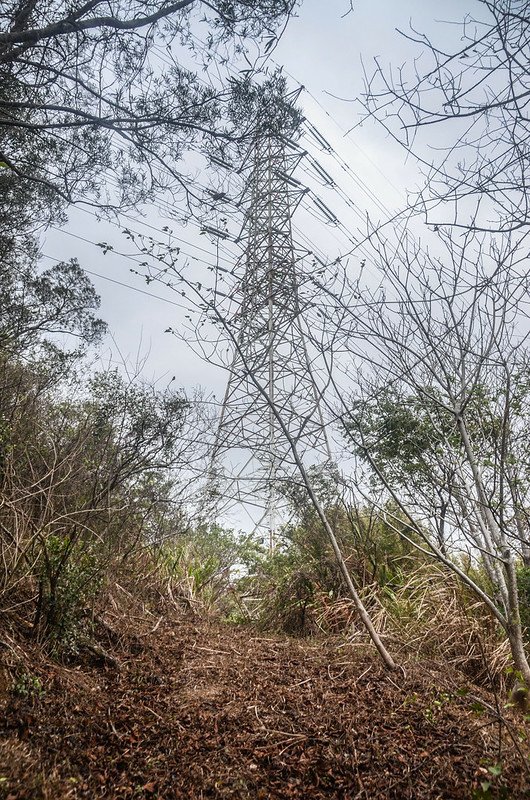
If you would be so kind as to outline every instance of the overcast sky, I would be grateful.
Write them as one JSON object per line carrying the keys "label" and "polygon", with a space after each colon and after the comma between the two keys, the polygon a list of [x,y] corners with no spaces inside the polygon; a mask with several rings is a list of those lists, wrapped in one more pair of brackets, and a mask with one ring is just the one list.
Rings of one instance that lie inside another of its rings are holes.
{"label": "overcast sky", "polygon": [[[454,26],[443,24],[444,20],[458,20],[477,3],[448,0],[443,4],[443,21],[440,16],[440,3],[431,0],[381,0],[377,3],[366,0],[355,0],[353,10],[348,13],[349,0],[304,0],[273,55],[274,61],[284,66],[294,88],[301,82],[306,88],[299,99],[309,120],[326,136],[351,172],[326,160],[327,156],[315,147],[314,153],[334,176],[359,212],[380,213],[370,192],[390,211],[402,206],[406,191],[418,185],[419,178],[415,165],[405,161],[404,152],[389,139],[383,130],[368,122],[359,128],[360,108],[355,100],[363,90],[362,60],[369,72],[375,56],[384,64],[399,66],[418,51],[396,33],[396,28],[407,30],[411,24],[418,30],[457,40],[459,32]],[[177,384],[189,390],[198,384],[219,394],[226,379],[219,371],[209,369],[180,342],[164,332],[168,327],[179,327],[185,313],[175,304],[179,298],[155,284],[147,285],[129,271],[137,266],[128,256],[134,255],[134,249],[121,239],[115,227],[100,223],[86,211],[71,209],[69,223],[63,231],[50,230],[43,245],[43,253],[50,259],[78,258],[83,267],[106,278],[91,276],[102,298],[101,316],[109,323],[110,335],[101,351],[102,362],[143,361],[143,377],[165,383],[175,374]],[[173,221],[170,226],[182,240],[181,246],[187,257],[198,264],[211,259],[216,247],[192,225],[181,228]],[[341,241],[323,226],[317,245],[331,258],[347,245],[343,235]],[[326,202],[335,207],[346,227],[353,230],[360,219],[340,199],[329,197]],[[154,209],[146,209],[144,221],[156,229],[170,223]],[[317,236],[311,223],[301,215],[298,227],[305,237]],[[116,250],[105,255],[93,242],[110,242]],[[122,221],[156,236],[151,227],[146,229],[138,219]],[[142,290],[165,297],[166,301],[145,295]],[[304,168],[302,164],[296,177],[304,182]],[[134,291],[119,284],[129,284],[141,291]]]}

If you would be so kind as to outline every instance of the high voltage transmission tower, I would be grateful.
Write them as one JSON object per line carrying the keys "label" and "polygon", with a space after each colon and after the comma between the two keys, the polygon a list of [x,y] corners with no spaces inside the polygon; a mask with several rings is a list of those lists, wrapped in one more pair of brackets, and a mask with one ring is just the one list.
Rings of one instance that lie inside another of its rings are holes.
{"label": "high voltage transmission tower", "polygon": [[[244,196],[247,209],[240,238],[243,245],[243,255],[235,271],[238,279],[234,295],[239,303],[235,319],[234,353],[220,415],[213,453],[211,473],[214,478],[219,502],[229,507],[240,503],[252,510],[255,529],[267,532],[270,550],[274,548],[276,531],[286,504],[284,488],[296,472],[289,437],[307,464],[331,460],[331,456],[323,418],[311,347],[308,341],[305,316],[307,288],[309,284],[307,252],[295,247],[292,234],[292,216],[305,190],[292,175],[305,153],[298,145],[272,127],[260,129],[249,152],[249,170]],[[289,436],[285,434],[275,412],[279,414]]]}

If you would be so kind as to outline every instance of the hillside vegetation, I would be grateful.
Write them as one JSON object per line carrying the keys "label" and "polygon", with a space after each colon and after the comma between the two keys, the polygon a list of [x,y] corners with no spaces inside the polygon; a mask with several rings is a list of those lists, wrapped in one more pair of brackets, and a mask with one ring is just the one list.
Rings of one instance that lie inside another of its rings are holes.
{"label": "hillside vegetation", "polygon": [[[184,166],[201,161],[208,170],[243,161],[257,141],[284,141],[305,122],[284,74],[266,63],[297,4],[294,0],[163,0],[9,0],[0,7],[0,705],[0,800],[62,800],[82,798],[316,798],[517,800],[530,796],[530,350],[528,346],[528,223],[520,200],[526,172],[524,105],[508,91],[492,101],[491,86],[525,80],[530,3],[514,14],[509,0],[478,3],[494,18],[483,37],[464,26],[465,46],[441,68],[439,49],[422,40],[437,66],[415,85],[441,101],[443,114],[418,107],[414,91],[388,80],[379,65],[364,103],[387,126],[412,112],[411,126],[477,116],[488,135],[474,139],[479,160],[434,169],[436,176],[392,225],[367,225],[371,277],[366,278],[364,250],[318,263],[310,258],[284,330],[304,321],[298,342],[315,369],[310,406],[299,402],[287,369],[282,403],[252,341],[240,363],[251,415],[258,395],[268,423],[252,426],[252,459],[268,462],[267,500],[282,510],[267,547],[259,536],[226,525],[216,503],[237,507],[238,494],[217,458],[218,402],[183,384],[179,372],[165,382],[145,380],[139,365],[106,363],[101,348],[107,330],[89,274],[75,258],[42,260],[42,235],[50,224],[65,224],[71,203],[81,203],[109,219],[169,206],[180,224],[203,214],[209,226],[222,212],[226,193],[198,186]],[[213,363],[223,364],[240,344],[247,308],[233,312],[241,286],[223,284],[231,270],[209,264],[205,281],[179,267],[180,250],[166,225],[168,245],[125,228],[119,236],[142,257],[137,274],[186,300],[187,320],[175,333]],[[484,78],[487,103],[465,110],[465,57]],[[339,454],[309,466],[302,438],[312,425]],[[490,160],[479,144],[496,141],[489,125],[502,120],[507,155]],[[261,344],[271,351],[270,290],[263,285]],[[424,225],[451,200],[460,203],[452,223]],[[466,200],[478,194],[479,208],[468,218]],[[274,178],[299,185],[289,172]],[[113,245],[98,242],[101,259]],[[481,191],[489,217],[482,221]]]}

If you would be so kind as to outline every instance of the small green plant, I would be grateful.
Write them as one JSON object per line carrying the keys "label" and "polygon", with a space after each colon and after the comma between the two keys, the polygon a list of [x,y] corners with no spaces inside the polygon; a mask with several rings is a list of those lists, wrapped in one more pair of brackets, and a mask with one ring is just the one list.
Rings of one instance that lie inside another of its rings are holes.
{"label": "small green plant", "polygon": [[497,786],[497,780],[502,776],[502,765],[499,763],[493,763],[491,764],[485,763],[481,770],[490,777],[486,778],[480,782],[480,786],[472,793],[472,800],[509,800],[509,792],[507,788],[502,786]]}
{"label": "small green plant", "polygon": [[447,692],[439,692],[433,700],[431,705],[425,709],[424,714],[426,718],[429,722],[434,723],[439,713],[447,703],[451,701],[452,695]]}
{"label": "small green plant", "polygon": [[190,600],[200,599],[202,603],[212,606],[218,603],[223,604],[232,581],[232,577],[245,563],[247,552],[251,550],[251,545],[231,530],[212,523],[212,525],[202,525],[166,544],[159,550],[158,559],[161,572],[175,582],[180,593]]}
{"label": "small green plant", "polygon": [[24,699],[32,699],[39,700],[44,696],[45,692],[40,678],[27,672],[22,672],[18,677],[14,685],[13,692],[15,695]]}

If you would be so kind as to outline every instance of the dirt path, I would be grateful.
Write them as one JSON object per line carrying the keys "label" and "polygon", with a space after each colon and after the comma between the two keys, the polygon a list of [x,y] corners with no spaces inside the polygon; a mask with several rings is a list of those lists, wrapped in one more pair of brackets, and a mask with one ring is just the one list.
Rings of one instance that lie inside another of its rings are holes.
{"label": "dirt path", "polygon": [[492,713],[481,713],[467,692],[479,693],[462,679],[435,671],[434,665],[408,665],[406,676],[386,674],[370,653],[339,642],[308,642],[256,636],[247,631],[215,623],[182,619],[161,624],[157,631],[117,653],[121,669],[96,664],[65,667],[46,661],[34,662],[32,676],[19,681],[17,691],[4,693],[0,731],[0,797],[15,800],[26,798],[180,798],[352,798],[402,800],[409,798],[530,798],[528,778],[509,735],[499,744],[499,728]]}

